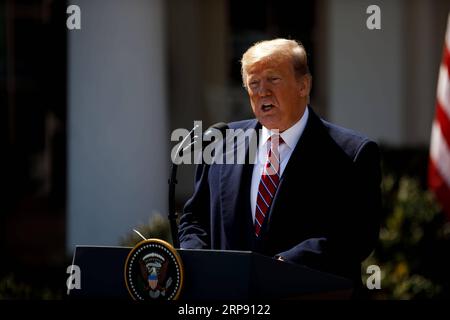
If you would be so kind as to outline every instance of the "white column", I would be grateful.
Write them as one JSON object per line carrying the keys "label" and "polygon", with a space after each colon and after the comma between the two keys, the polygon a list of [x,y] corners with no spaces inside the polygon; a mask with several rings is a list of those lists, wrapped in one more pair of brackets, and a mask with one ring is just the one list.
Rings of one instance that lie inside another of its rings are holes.
{"label": "white column", "polygon": [[[330,121],[358,130],[379,141],[389,145],[427,146],[429,142],[432,120],[435,112],[436,84],[442,51],[445,28],[449,5],[445,0],[428,1],[414,0],[380,0],[376,2],[369,0],[349,0],[343,1],[325,0],[327,40],[325,47],[329,49],[326,53],[328,70],[327,85],[329,89],[327,98]],[[366,10],[370,4],[377,4],[381,10],[381,30],[367,30],[366,25],[367,15]]]}
{"label": "white column", "polygon": [[375,3],[369,0],[354,0],[338,1],[328,0],[327,4],[328,28],[327,33],[329,53],[327,53],[329,70],[328,84],[329,94],[327,98],[329,119],[336,123],[362,132],[374,139],[392,144],[401,144],[404,140],[404,110],[405,106],[404,91],[404,77],[405,73],[404,50],[406,41],[403,10],[405,6],[405,2],[401,0],[392,1],[382,0],[375,2],[381,9],[381,30],[369,30],[366,26],[366,21],[369,15],[365,13],[368,6]]}
{"label": "white column", "polygon": [[167,182],[169,167],[169,136],[167,122],[164,1],[160,0],[78,0],[72,2],[81,8],[81,30],[68,31],[68,193],[67,248],[69,252],[77,245],[117,245],[122,237],[138,224],[146,223],[153,212],[167,213]]}

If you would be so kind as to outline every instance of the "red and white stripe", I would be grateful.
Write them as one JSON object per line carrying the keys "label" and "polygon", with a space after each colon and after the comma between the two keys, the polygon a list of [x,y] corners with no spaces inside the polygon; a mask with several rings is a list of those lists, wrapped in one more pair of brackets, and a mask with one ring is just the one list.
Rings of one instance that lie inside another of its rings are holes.
{"label": "red and white stripe", "polygon": [[256,205],[255,220],[254,224],[255,230],[255,235],[259,237],[261,229],[278,187],[280,180],[279,172],[280,166],[280,162],[279,145],[285,142],[283,140],[279,135],[274,135],[268,139],[268,145],[269,149],[268,154],[268,158],[263,171],[258,189]]}
{"label": "red and white stripe", "polygon": [[449,219],[450,217],[450,14],[449,14],[447,26],[443,56],[440,68],[437,89],[437,93],[436,112],[432,127],[430,149],[430,156],[428,178],[428,182],[430,189],[434,191],[438,200],[442,205]]}

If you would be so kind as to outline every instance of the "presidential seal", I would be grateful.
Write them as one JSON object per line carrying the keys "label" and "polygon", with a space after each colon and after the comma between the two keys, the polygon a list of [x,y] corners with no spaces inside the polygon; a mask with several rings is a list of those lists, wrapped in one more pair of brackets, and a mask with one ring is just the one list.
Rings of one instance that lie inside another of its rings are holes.
{"label": "presidential seal", "polygon": [[131,297],[135,300],[175,300],[179,297],[183,284],[183,267],[181,259],[177,251],[168,243],[159,239],[148,239],[137,244],[130,252],[126,260],[124,272],[126,286]]}

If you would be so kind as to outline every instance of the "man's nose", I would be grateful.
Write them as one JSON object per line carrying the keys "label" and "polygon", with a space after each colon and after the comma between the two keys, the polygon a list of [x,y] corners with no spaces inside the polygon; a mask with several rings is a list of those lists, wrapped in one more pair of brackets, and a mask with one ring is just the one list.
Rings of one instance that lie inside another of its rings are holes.
{"label": "man's nose", "polygon": [[263,96],[267,96],[271,94],[271,92],[267,82],[265,81],[261,81],[260,85],[258,89],[258,94],[263,97]]}

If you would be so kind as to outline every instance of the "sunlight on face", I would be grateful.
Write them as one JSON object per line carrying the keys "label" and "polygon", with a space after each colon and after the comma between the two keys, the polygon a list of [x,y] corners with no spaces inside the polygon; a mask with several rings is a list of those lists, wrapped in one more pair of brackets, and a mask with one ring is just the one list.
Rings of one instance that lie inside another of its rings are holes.
{"label": "sunlight on face", "polygon": [[253,111],[256,117],[262,125],[271,130],[277,129],[281,132],[289,128],[297,122],[301,117],[306,107],[309,90],[309,79],[305,76],[299,79],[296,77],[291,59],[285,55],[279,56],[275,54],[271,54],[255,62],[247,67],[246,74],[246,85]]}

